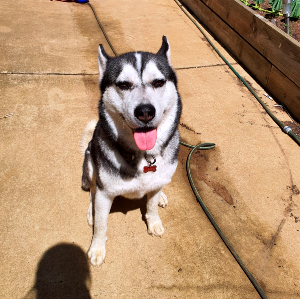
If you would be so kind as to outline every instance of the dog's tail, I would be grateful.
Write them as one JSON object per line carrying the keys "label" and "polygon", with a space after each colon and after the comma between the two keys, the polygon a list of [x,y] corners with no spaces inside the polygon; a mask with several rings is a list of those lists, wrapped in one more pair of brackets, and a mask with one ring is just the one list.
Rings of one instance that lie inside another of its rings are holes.
{"label": "dog's tail", "polygon": [[93,136],[94,131],[97,124],[97,120],[91,120],[87,125],[83,133],[80,143],[80,150],[83,155],[84,155],[89,143],[91,140]]}

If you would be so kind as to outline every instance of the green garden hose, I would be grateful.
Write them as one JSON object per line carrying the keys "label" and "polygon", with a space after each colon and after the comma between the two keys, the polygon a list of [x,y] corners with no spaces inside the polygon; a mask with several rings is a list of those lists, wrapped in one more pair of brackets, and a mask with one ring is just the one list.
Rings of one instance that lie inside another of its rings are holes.
{"label": "green garden hose", "polygon": [[211,149],[215,147],[215,143],[206,143],[200,144],[196,146],[191,145],[181,142],[181,144],[187,147],[192,148],[188,156],[186,164],[187,175],[192,189],[195,195],[198,202],[211,223],[231,253],[254,287],[262,299],[267,299],[267,298],[263,290],[257,282],[254,277],[243,262],[231,244],[214,219],[205,205],[194,183],[192,178],[190,164],[193,153],[197,150],[207,150]]}
{"label": "green garden hose", "polygon": [[93,12],[97,22],[103,34],[109,45],[115,56],[117,56],[117,53],[113,47],[107,35],[106,34],[104,29],[101,24],[93,7],[89,2],[86,3],[89,5]]}

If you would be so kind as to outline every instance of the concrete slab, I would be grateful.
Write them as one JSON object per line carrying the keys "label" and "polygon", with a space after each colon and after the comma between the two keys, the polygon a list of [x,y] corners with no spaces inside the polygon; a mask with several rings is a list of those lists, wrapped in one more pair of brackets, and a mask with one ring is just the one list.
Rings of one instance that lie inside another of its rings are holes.
{"label": "concrete slab", "polygon": [[[0,119],[1,153],[1,205],[0,224],[4,228],[1,232],[0,297],[5,298],[248,298],[258,298],[257,294],[214,230],[197,203],[188,183],[185,170],[185,161],[189,150],[181,147],[178,169],[171,183],[164,190],[170,201],[169,206],[159,211],[165,227],[163,239],[152,238],[147,234],[144,219],[145,201],[115,200],[109,219],[106,263],[97,268],[90,267],[85,257],[92,235],[92,229],[87,226],[86,213],[89,203],[88,194],[80,190],[82,157],[79,151],[79,140],[86,123],[97,116],[98,91],[97,46],[102,42],[109,53],[108,47],[88,5],[43,0],[22,2],[16,0],[2,4],[0,29],[1,65],[0,73],[1,99],[0,116],[13,112],[11,117]],[[201,35],[171,0],[162,0],[158,2],[131,0],[111,2],[91,0],[118,53],[133,50],[158,51],[163,33],[169,38],[173,65],[177,70],[180,91],[184,104],[180,130],[182,139],[190,143],[215,142],[216,148],[207,152],[202,151],[196,154],[191,164],[196,184],[207,206],[246,264],[270,298],[296,298],[300,297],[299,266],[299,200],[300,173],[299,147],[276,127],[249,92],[240,83],[206,43]],[[241,73],[261,95],[265,92],[237,65]],[[284,113],[277,111],[281,118],[288,118]],[[266,99],[270,108],[274,104]]]}
{"label": "concrete slab", "polygon": [[0,62],[2,72],[13,73],[63,73],[67,74],[88,73],[97,74],[98,70],[97,62],[93,59],[97,52],[97,46],[100,40],[109,50],[109,48],[88,5],[81,5],[73,3],[54,2],[42,0],[38,1],[18,1],[4,3],[1,9],[0,16],[2,20],[0,30],[2,39]]}
{"label": "concrete slab", "polygon": [[[128,1],[116,0],[112,6],[106,1],[92,1],[102,24],[118,54],[126,52],[139,50],[144,51],[157,52],[161,44],[161,39],[156,38],[165,35],[172,46],[171,51],[171,59],[173,67],[178,68],[184,68],[222,64],[224,63],[216,54],[193,24],[185,15],[174,1],[158,1],[154,3],[150,0],[142,1]],[[227,54],[227,57],[233,62],[235,61]],[[120,6],[120,10],[115,8]]]}

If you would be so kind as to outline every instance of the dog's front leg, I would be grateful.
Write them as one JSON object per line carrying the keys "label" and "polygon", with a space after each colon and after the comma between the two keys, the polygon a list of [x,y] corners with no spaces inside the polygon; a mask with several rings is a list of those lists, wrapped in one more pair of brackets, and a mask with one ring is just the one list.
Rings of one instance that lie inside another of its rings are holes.
{"label": "dog's front leg", "polygon": [[158,191],[147,193],[147,211],[145,217],[147,221],[148,231],[149,234],[153,236],[157,236],[161,237],[164,232],[164,227],[163,229],[162,223],[158,214],[158,206],[160,202],[161,198],[161,190]]}
{"label": "dog's front leg", "polygon": [[90,262],[93,266],[97,266],[101,265],[104,261],[106,252],[105,248],[105,244],[107,239],[106,232],[107,234],[107,222],[113,200],[109,197],[96,186],[95,200],[95,204],[94,202],[95,207],[94,228],[94,233],[91,245],[88,252],[88,256],[90,260]]}

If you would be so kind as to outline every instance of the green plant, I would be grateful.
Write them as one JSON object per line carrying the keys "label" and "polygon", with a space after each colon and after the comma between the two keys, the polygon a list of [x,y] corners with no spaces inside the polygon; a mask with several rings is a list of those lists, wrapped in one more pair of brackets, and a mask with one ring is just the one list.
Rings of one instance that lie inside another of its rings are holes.
{"label": "green plant", "polygon": [[300,0],[294,0],[292,3],[291,15],[289,16],[292,18],[298,18],[300,14]]}
{"label": "green plant", "polygon": [[[281,13],[282,7],[282,0],[270,0],[269,3],[271,5],[272,9],[272,14],[279,16],[282,16],[282,11]],[[292,2],[292,6],[290,18],[299,19],[300,17],[300,0],[295,0]],[[242,2],[248,6],[249,6],[260,11],[262,11],[270,13],[270,11],[265,9],[262,9],[261,6],[262,3],[266,1],[264,0],[252,0],[256,3],[255,5],[253,4],[248,3],[248,0],[239,0]]]}
{"label": "green plant", "polygon": [[[272,9],[272,13],[278,15],[278,16],[282,16],[282,0],[270,0],[269,3],[270,4]],[[291,13],[290,18],[299,19],[300,17],[300,0],[294,0],[292,3]],[[256,3],[255,5],[253,4],[248,3],[248,0],[239,0],[242,2],[248,6],[249,6],[260,11],[267,12],[271,12],[268,10],[262,9],[261,6],[262,3],[266,1],[264,0],[252,0]]]}
{"label": "green plant", "polygon": [[274,12],[279,12],[282,8],[282,0],[270,0],[269,3],[271,5],[273,13]]}
{"label": "green plant", "polygon": [[261,3],[262,3],[266,0],[254,0],[260,7]]}

